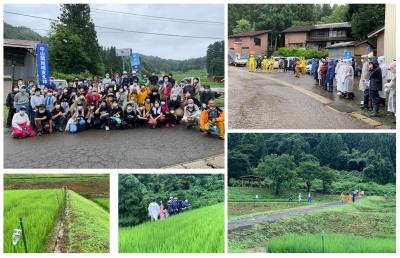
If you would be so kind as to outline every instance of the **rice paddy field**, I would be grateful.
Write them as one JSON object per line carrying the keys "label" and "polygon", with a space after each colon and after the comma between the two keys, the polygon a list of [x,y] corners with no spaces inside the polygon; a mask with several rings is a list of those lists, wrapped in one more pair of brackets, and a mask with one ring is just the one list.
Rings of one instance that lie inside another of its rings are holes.
{"label": "rice paddy field", "polygon": [[42,189],[38,190],[4,190],[4,253],[21,253],[25,251],[21,239],[16,246],[12,245],[12,234],[14,229],[18,228],[17,222],[22,218],[26,236],[28,252],[35,253],[45,252],[46,248],[47,242],[50,235],[61,210],[64,200],[63,189]]}
{"label": "rice paddy field", "polygon": [[[394,196],[386,198],[382,196],[371,196],[366,198],[357,200],[355,203],[345,204],[338,207],[323,209],[299,215],[285,217],[280,219],[255,225],[250,228],[237,230],[229,233],[228,238],[228,242],[229,252],[267,252],[290,253],[317,253],[321,252],[340,253],[354,252],[355,253],[394,253],[396,250],[396,201]],[[322,234],[324,234],[324,249],[322,246]]]}
{"label": "rice paddy field", "polygon": [[119,228],[119,252],[122,253],[224,253],[224,204],[218,204],[207,207],[196,209],[155,222],[148,222],[135,227],[123,228]]}
{"label": "rice paddy field", "polygon": [[[16,246],[12,246],[12,231],[18,227],[17,222],[21,216],[23,219],[29,253],[57,252],[78,253],[105,253],[109,251],[109,176],[105,174],[91,174],[85,175],[73,174],[17,174],[5,174],[4,179],[4,252],[9,253],[25,253],[22,239]],[[67,190],[67,197],[64,201],[64,186]]]}
{"label": "rice paddy field", "polygon": [[67,248],[68,252],[79,253],[105,253],[109,251],[109,213],[102,207],[96,203],[72,191],[68,191],[68,202],[69,200],[67,218],[68,221],[67,226],[68,239]]}

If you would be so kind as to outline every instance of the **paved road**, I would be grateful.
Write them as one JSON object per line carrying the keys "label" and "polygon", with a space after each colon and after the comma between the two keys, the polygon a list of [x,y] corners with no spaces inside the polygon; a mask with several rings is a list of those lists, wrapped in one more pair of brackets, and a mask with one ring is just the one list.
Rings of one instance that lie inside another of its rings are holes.
{"label": "paved road", "polygon": [[[339,112],[331,108],[307,94],[306,90],[300,91],[292,87],[278,83],[274,80],[268,79],[268,74],[254,73],[249,73],[244,69],[229,66],[229,119],[228,123],[230,129],[372,129],[372,126],[356,119],[345,113]],[[319,99],[325,99],[321,95]]]}
{"label": "paved road", "polygon": [[156,129],[142,128],[122,130],[90,130],[81,132],[75,135],[57,132],[53,135],[45,135],[28,139],[18,140],[11,138],[9,129],[5,129],[4,142],[4,168],[11,168],[132,168],[159,168],[200,159],[224,153],[224,142],[213,136],[207,136],[194,129],[188,129],[182,125],[175,128],[166,128]]}
{"label": "paved road", "polygon": [[340,205],[340,202],[336,201],[337,202],[333,202],[322,204],[309,206],[305,206],[297,208],[287,210],[283,210],[263,215],[255,216],[253,217],[240,219],[228,222],[228,231],[231,232],[240,229],[247,228],[260,223],[268,221],[273,221],[281,218],[309,212],[322,209],[335,207]]}

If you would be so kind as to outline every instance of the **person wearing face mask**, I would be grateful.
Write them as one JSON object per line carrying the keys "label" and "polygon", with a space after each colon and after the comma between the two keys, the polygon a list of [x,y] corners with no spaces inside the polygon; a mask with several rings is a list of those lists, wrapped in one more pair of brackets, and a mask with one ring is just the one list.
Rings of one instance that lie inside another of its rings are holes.
{"label": "person wearing face mask", "polygon": [[137,124],[141,126],[142,127],[148,123],[149,116],[149,112],[146,111],[144,105],[139,105],[139,107],[137,109]]}
{"label": "person wearing face mask", "polygon": [[92,104],[89,107],[85,117],[86,122],[86,126],[89,128],[93,128],[94,127],[95,117],[96,117],[95,115],[96,105]]}
{"label": "person wearing face mask", "polygon": [[196,90],[195,86],[190,83],[190,80],[187,80],[184,87],[183,88],[182,94],[185,95],[188,93],[190,94],[190,98],[194,98],[196,93]]}
{"label": "person wearing face mask", "polygon": [[136,123],[138,118],[136,109],[130,104],[127,104],[126,110],[123,115],[123,124],[127,126],[128,128],[132,128],[136,126]]}
{"label": "person wearing face mask", "polygon": [[82,105],[84,109],[85,110],[86,110],[88,105],[86,101],[86,99],[84,95],[80,95],[80,96],[75,98],[75,102],[71,105],[69,111],[71,115],[76,112],[77,108],[78,105]]}
{"label": "person wearing face mask", "polygon": [[380,69],[378,61],[374,57],[369,63],[369,69],[368,80],[367,85],[369,89],[369,95],[372,101],[373,110],[370,114],[371,117],[375,117],[378,116],[380,101],[379,91],[383,90],[382,89],[382,76],[381,69]]}
{"label": "person wearing face mask", "polygon": [[128,97],[128,92],[124,90],[123,86],[122,88],[121,86],[116,94],[116,98],[118,106],[122,108],[123,107],[126,105]]}
{"label": "person wearing face mask", "polygon": [[115,72],[114,74],[114,78],[111,80],[115,82],[113,83],[120,85],[122,81],[122,79],[119,72]]}
{"label": "person wearing face mask", "polygon": [[150,93],[151,95],[151,90],[146,86],[145,85],[141,85],[140,88],[139,92],[137,94],[137,103],[138,105],[142,105],[144,104],[146,99],[149,95]]}
{"label": "person wearing face mask", "polygon": [[32,137],[36,135],[30,125],[30,121],[29,117],[26,113],[26,109],[23,105],[23,107],[21,107],[18,113],[15,113],[12,119],[12,134],[11,132],[12,137],[20,139],[28,137]]}
{"label": "person wearing face mask", "polygon": [[82,102],[78,102],[75,110],[74,115],[76,115],[76,117],[78,129],[81,129],[85,127],[86,125],[86,109],[83,104]]}
{"label": "person wearing face mask", "polygon": [[38,132],[39,137],[40,136],[44,133],[48,133],[51,134],[53,130],[52,125],[52,117],[51,113],[47,110],[44,104],[42,104],[38,106],[38,111],[35,118],[35,125]]}
{"label": "person wearing face mask", "polygon": [[110,111],[109,110],[110,116],[110,125],[115,127],[119,129],[121,127],[123,116],[123,111],[121,107],[118,104],[117,100],[114,100],[112,103]]}
{"label": "person wearing face mask", "polygon": [[172,96],[169,102],[168,101],[168,105],[170,109],[170,110],[174,110],[175,114],[177,118],[177,124],[181,120],[184,114],[183,107],[184,107],[181,102],[181,96],[179,95],[177,96]]}
{"label": "person wearing face mask", "polygon": [[44,101],[46,108],[49,112],[53,112],[52,111],[54,107],[54,103],[55,103],[57,99],[56,98],[53,94],[52,90],[48,90],[47,88],[44,88]]}
{"label": "person wearing face mask", "polygon": [[93,105],[97,106],[97,105],[100,101],[101,100],[101,96],[98,92],[97,88],[92,88],[92,91],[86,95],[86,100],[89,105]]}
{"label": "person wearing face mask", "polygon": [[199,78],[195,77],[193,79],[193,85],[195,89],[195,92],[193,96],[195,96],[199,95],[200,90],[201,86]]}
{"label": "person wearing face mask", "polygon": [[27,91],[26,93],[26,86],[24,85],[22,85],[19,92],[15,94],[14,99],[14,104],[15,112],[19,112],[20,107],[24,106],[26,109],[27,111],[29,107],[29,103],[30,95]]}
{"label": "person wearing face mask", "polygon": [[102,100],[102,101],[98,108],[96,109],[95,114],[95,122],[94,124],[95,128],[99,128],[100,129],[105,128],[106,131],[110,130],[109,129],[109,125],[110,115],[107,106],[107,102],[104,100]]}
{"label": "person wearing face mask", "polygon": [[198,106],[194,104],[194,103],[193,99],[188,99],[187,103],[188,103],[184,108],[184,114],[182,120],[187,126],[188,128],[192,128],[191,127],[198,124],[198,121],[200,117],[201,112]]}
{"label": "person wearing face mask", "polygon": [[162,111],[160,104],[158,100],[155,100],[154,106],[151,108],[149,118],[148,125],[149,123],[150,127],[154,129],[155,128],[158,126],[159,126],[165,121],[165,117]]}
{"label": "person wearing face mask", "polygon": [[160,101],[160,95],[156,89],[152,89],[150,96],[150,101],[153,105],[155,102],[156,101]]}
{"label": "person wearing face mask", "polygon": [[177,97],[182,95],[183,89],[179,84],[175,83],[171,89],[170,99],[174,98],[178,98]]}
{"label": "person wearing face mask", "polygon": [[161,84],[159,89],[158,92],[160,96],[160,100],[168,100],[170,98],[171,92],[171,83],[169,82],[169,78],[168,76],[164,76],[163,79],[163,83]]}
{"label": "person wearing face mask", "polygon": [[172,114],[170,109],[169,108],[169,107],[165,100],[162,100],[160,103],[161,110],[165,117],[166,126],[167,128],[171,127],[175,127],[176,123],[176,118],[175,114]]}
{"label": "person wearing face mask", "polygon": [[102,81],[103,84],[111,84],[111,79],[109,73],[106,73],[105,77]]}
{"label": "person wearing face mask", "polygon": [[64,131],[64,127],[67,119],[65,110],[63,108],[59,102],[56,102],[54,106],[54,108],[52,112],[52,116],[53,128],[61,132]]}
{"label": "person wearing face mask", "polygon": [[30,80],[28,83],[28,85],[26,89],[26,90],[29,94],[34,86],[34,81]]}
{"label": "person wearing face mask", "polygon": [[204,90],[201,92],[200,97],[200,101],[203,107],[206,107],[209,100],[214,99],[216,97],[214,92],[212,92],[209,85],[204,85]]}
{"label": "person wearing face mask", "polygon": [[132,72],[132,76],[133,77],[129,78],[128,84],[130,85],[131,84],[137,83],[135,84],[139,83],[139,77],[137,76],[137,72],[138,71],[134,70]]}
{"label": "person wearing face mask", "polygon": [[59,101],[61,106],[67,114],[69,111],[69,100],[70,96],[68,90],[68,88],[64,88],[62,91],[61,95],[59,95],[58,100]]}
{"label": "person wearing face mask", "polygon": [[44,97],[41,93],[41,92],[40,88],[36,88],[34,94],[31,98],[30,100],[30,104],[32,112],[31,116],[31,120],[34,121],[36,114],[38,110],[39,105],[40,105],[44,104]]}
{"label": "person wearing face mask", "polygon": [[129,91],[128,98],[128,102],[133,102],[138,103],[138,93],[136,88],[133,88],[133,89]]}
{"label": "person wearing face mask", "polygon": [[216,106],[216,102],[213,99],[208,102],[208,108],[203,110],[200,116],[199,122],[200,128],[202,131],[208,135],[210,135],[213,129],[216,127],[218,128],[219,136],[219,137],[222,141],[224,138],[224,113],[221,109]]}
{"label": "person wearing face mask", "polygon": [[69,132],[73,134],[78,132],[79,124],[78,118],[78,114],[76,113],[74,113],[68,121],[65,128],[65,132]]}
{"label": "person wearing face mask", "polygon": [[152,72],[151,76],[149,78],[150,83],[152,87],[156,87],[159,79],[158,76],[156,76],[155,72]]}
{"label": "person wearing face mask", "polygon": [[147,97],[144,104],[143,103],[146,112],[149,114],[152,107],[153,107],[153,103],[152,105],[150,97]]}
{"label": "person wearing face mask", "polygon": [[7,118],[6,127],[11,127],[12,120],[14,115],[16,111],[14,104],[14,100],[15,96],[19,91],[19,87],[15,86],[12,92],[8,93],[6,100],[6,105],[8,108],[9,109]]}
{"label": "person wearing face mask", "polygon": [[381,103],[384,105],[386,100],[386,96],[385,85],[387,82],[387,78],[388,70],[385,61],[385,57],[383,56],[379,56],[377,60],[378,60],[379,66],[381,70],[382,78],[382,89],[383,90],[379,91],[379,95],[381,99]]}

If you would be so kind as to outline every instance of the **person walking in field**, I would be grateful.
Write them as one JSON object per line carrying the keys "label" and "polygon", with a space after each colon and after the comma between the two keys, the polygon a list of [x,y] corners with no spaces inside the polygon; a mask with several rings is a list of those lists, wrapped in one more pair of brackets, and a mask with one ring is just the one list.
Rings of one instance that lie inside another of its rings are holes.
{"label": "person walking in field", "polygon": [[313,202],[312,201],[311,193],[310,192],[308,193],[307,202],[309,203]]}
{"label": "person walking in field", "polygon": [[298,195],[298,203],[300,204],[302,199],[302,195],[300,192]]}
{"label": "person walking in field", "polygon": [[356,197],[356,191],[353,191],[352,194],[352,201],[354,204]]}
{"label": "person walking in field", "polygon": [[352,195],[350,191],[347,197],[347,203],[351,203],[352,201]]}
{"label": "person walking in field", "polygon": [[161,201],[160,204],[160,216],[159,214],[160,220],[162,220],[166,218],[166,210],[165,210],[163,205]]}
{"label": "person walking in field", "polygon": [[341,192],[340,197],[341,204],[344,204],[345,196],[343,192]]}
{"label": "person walking in field", "polygon": [[151,221],[157,221],[159,216],[160,216],[160,207],[154,198],[150,203],[148,207],[148,214],[151,219]]}

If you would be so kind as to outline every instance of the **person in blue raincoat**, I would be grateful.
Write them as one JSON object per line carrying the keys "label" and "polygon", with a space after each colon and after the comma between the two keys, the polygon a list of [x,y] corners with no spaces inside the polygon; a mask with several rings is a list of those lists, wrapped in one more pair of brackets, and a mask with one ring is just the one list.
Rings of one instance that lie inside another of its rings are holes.
{"label": "person in blue raincoat", "polygon": [[327,88],[326,88],[328,92],[333,92],[333,81],[335,74],[335,68],[336,64],[335,60],[331,59],[330,58],[328,64],[327,75],[326,82]]}
{"label": "person in blue raincoat", "polygon": [[313,76],[316,82],[314,83],[317,85],[319,84],[318,75],[318,71],[319,61],[320,60],[312,58],[314,59],[312,59],[311,69],[311,73]]}

